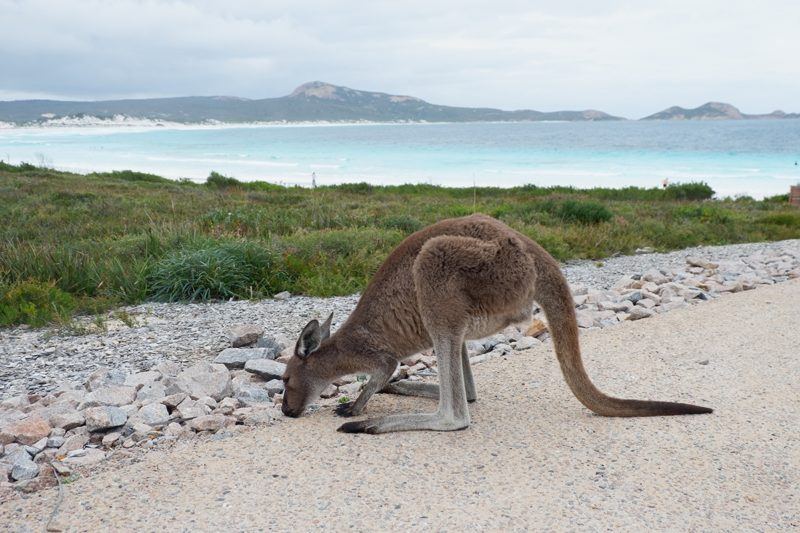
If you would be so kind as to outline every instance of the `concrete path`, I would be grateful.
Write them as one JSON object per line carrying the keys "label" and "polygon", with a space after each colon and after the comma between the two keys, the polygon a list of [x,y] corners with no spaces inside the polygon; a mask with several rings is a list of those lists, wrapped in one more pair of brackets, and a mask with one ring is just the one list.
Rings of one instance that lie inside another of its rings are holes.
{"label": "concrete path", "polygon": [[[71,530],[103,531],[352,530],[613,530],[634,531],[657,530],[798,530],[800,519],[800,282],[796,281],[725,297],[713,302],[585,335],[583,343],[588,372],[603,390],[620,396],[693,402],[716,408],[713,415],[640,419],[610,419],[592,415],[577,402],[564,384],[549,345],[474,367],[480,400],[472,406],[473,427],[455,434],[422,432],[374,436],[338,434],[334,429],[342,422],[327,410],[219,441],[188,442],[168,451],[149,453],[141,462],[101,472],[68,485],[58,522]],[[0,505],[0,530],[41,530],[57,496],[53,489]],[[431,401],[378,395],[369,406],[369,414],[434,408]]]}

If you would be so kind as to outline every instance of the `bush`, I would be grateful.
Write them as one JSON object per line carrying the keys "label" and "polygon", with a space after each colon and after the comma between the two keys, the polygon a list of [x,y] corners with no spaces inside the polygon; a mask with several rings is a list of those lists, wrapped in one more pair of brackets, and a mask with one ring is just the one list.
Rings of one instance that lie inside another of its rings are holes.
{"label": "bush", "polygon": [[55,320],[64,320],[71,315],[76,306],[75,300],[67,293],[59,289],[52,282],[26,281],[13,285],[4,291],[0,299],[0,325],[4,326],[24,323],[35,327],[42,326]]}
{"label": "bush", "polygon": [[134,182],[163,183],[171,183],[172,180],[153,174],[128,170],[121,171],[115,171],[103,173],[93,173],[89,175],[89,177],[100,178],[108,178]]}
{"label": "bush", "polygon": [[206,180],[205,185],[210,188],[222,189],[229,188],[239,187],[243,184],[237,179],[225,176],[214,171],[212,171]]}
{"label": "bush", "polygon": [[563,220],[569,222],[576,222],[584,224],[595,224],[610,221],[614,214],[607,208],[601,204],[593,202],[567,200],[560,205],[555,214]]}
{"label": "bush", "polygon": [[778,225],[789,227],[793,227],[800,228],[800,213],[776,213],[765,216],[761,220],[762,223]]}
{"label": "bush", "polygon": [[389,229],[398,229],[408,234],[416,232],[423,227],[422,222],[412,216],[403,214],[404,215],[397,215],[391,216],[379,221],[379,226]]}
{"label": "bush", "polygon": [[762,201],[772,203],[788,203],[789,199],[789,194],[788,193],[767,197]]}
{"label": "bush", "polygon": [[165,256],[153,266],[149,274],[149,291],[152,298],[159,301],[205,301],[213,299],[248,298],[263,296],[272,292],[274,284],[280,277],[281,273],[275,266],[272,253],[260,246],[245,242],[233,243],[210,244],[198,249],[183,249]]}
{"label": "bush", "polygon": [[678,208],[675,212],[677,216],[687,219],[697,219],[704,223],[729,223],[732,219],[732,214],[730,210],[709,204],[702,204],[700,205],[686,205]]}
{"label": "bush", "polygon": [[679,200],[705,200],[710,199],[714,196],[715,192],[711,187],[704,182],[692,182],[694,183],[676,184],[671,184],[664,190],[666,199]]}

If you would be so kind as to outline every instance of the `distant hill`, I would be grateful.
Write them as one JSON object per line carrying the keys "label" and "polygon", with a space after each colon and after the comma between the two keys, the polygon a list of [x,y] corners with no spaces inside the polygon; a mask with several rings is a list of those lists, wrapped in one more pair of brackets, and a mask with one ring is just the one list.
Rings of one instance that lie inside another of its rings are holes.
{"label": "distant hill", "polygon": [[490,121],[540,121],[549,120],[580,121],[623,120],[597,110],[543,112],[532,110],[508,111],[490,108],[472,108],[435,105],[414,97],[358,90],[316,81],[301,85],[287,96],[264,99],[249,99],[223,96],[138,99],[81,102],[77,101],[29,100],[0,102],[0,121],[18,125],[27,124],[89,123],[93,120],[120,120],[130,118],[153,121],[188,123],[206,123],[211,122],[234,123],[282,121],[292,122],[315,121],[371,121],[382,122],[405,121],[447,122]]}
{"label": "distant hill", "polygon": [[730,120],[753,119],[771,119],[800,118],[800,114],[796,113],[787,113],[777,110],[769,114],[744,114],[739,109],[732,105],[726,103],[716,102],[709,102],[696,108],[688,109],[678,106],[674,106],[659,112],[643,118],[642,120]]}

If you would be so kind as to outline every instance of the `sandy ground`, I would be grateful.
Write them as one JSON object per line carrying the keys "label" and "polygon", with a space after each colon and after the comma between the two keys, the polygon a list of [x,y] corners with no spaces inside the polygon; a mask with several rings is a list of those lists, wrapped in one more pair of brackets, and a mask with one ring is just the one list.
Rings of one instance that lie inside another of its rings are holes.
{"label": "sandy ground", "polygon": [[[714,415],[637,419],[610,419],[592,415],[570,395],[548,345],[474,367],[480,398],[472,407],[473,426],[455,433],[420,432],[374,436],[335,433],[342,420],[325,411],[217,441],[192,441],[168,451],[150,452],[142,462],[101,472],[68,485],[58,522],[72,530],[206,531],[237,530],[541,530],[797,530],[800,521],[800,280],[725,297],[710,303],[584,335],[585,361],[596,383],[608,392],[629,397],[687,401],[715,407]],[[0,522],[5,530],[41,530],[57,496],[53,489],[2,504]],[[367,409],[372,415],[409,409],[430,410],[432,401],[378,395]]]}

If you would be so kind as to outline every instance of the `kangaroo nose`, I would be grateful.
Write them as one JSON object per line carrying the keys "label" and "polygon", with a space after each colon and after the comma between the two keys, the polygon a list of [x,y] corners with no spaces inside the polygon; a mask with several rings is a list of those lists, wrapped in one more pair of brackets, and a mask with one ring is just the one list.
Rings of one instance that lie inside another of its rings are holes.
{"label": "kangaroo nose", "polygon": [[282,411],[284,415],[289,417],[296,418],[299,416],[299,412],[296,412],[289,408],[287,404],[284,403],[282,406]]}

